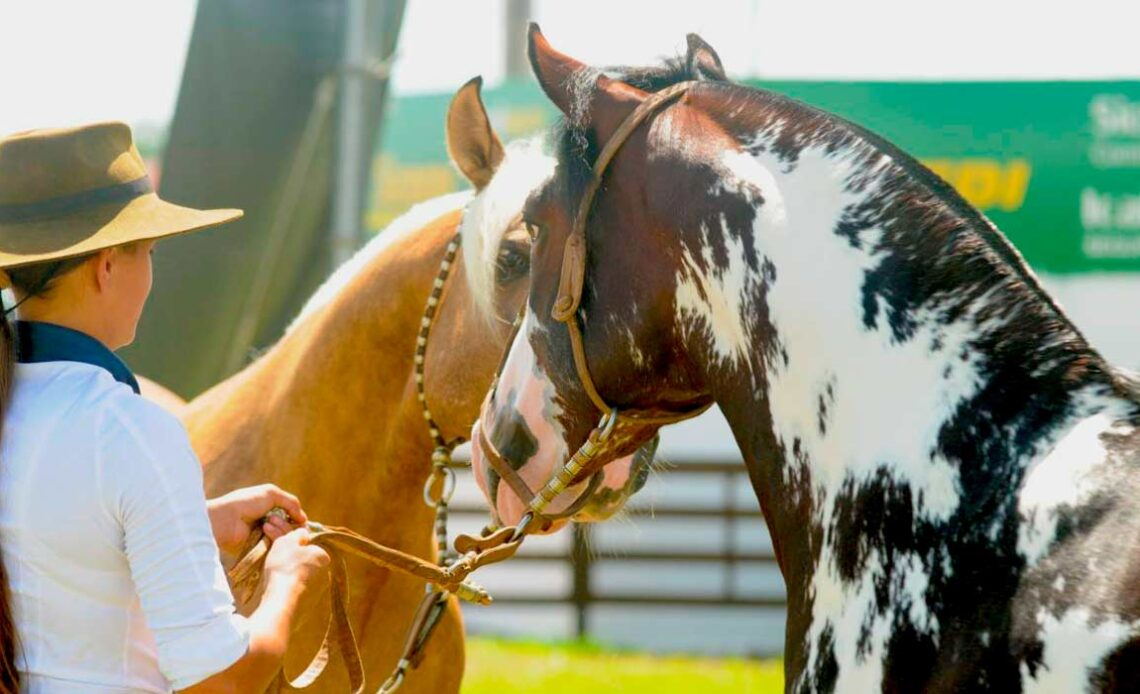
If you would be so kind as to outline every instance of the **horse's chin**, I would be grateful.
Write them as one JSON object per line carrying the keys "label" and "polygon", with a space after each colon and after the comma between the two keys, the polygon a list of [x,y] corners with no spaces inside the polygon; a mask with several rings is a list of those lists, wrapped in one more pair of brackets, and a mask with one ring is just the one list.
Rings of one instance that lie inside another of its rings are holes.
{"label": "horse's chin", "polygon": [[607,520],[622,511],[629,499],[643,488],[649,476],[659,442],[659,435],[654,435],[650,440],[640,446],[634,454],[620,460],[625,465],[610,465],[605,468],[605,478],[601,486],[573,519],[577,522],[599,522]]}
{"label": "horse's chin", "polygon": [[[603,465],[603,477],[598,487],[573,517],[573,521],[588,523],[605,521],[622,511],[630,497],[642,489],[646,482],[654,460],[659,438],[654,435],[631,455],[622,456]],[[506,526],[517,525],[527,512],[526,504],[500,481],[501,486],[496,495],[496,514],[501,524]],[[550,511],[555,513],[570,506],[586,489],[586,483],[581,483],[565,491],[550,505]],[[473,464],[477,482],[489,501],[491,496],[484,483],[485,467],[482,450],[477,445],[472,450]],[[531,530],[535,534],[551,534],[565,527],[569,520],[562,519]],[[478,441],[479,423],[475,424],[472,439]]]}

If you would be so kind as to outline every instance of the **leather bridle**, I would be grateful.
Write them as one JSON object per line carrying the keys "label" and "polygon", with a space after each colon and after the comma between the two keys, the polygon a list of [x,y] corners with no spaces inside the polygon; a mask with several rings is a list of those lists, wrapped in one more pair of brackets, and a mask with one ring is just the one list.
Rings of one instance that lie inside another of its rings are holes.
{"label": "leather bridle", "polygon": [[[600,482],[603,471],[591,464],[619,423],[627,422],[637,425],[667,425],[695,417],[708,409],[712,402],[685,412],[663,414],[638,410],[618,411],[600,395],[588,365],[579,313],[584,285],[587,255],[586,225],[606,170],[612,160],[634,131],[651,115],[683,96],[697,83],[687,80],[651,94],[629,114],[605,145],[593,166],[592,174],[578,206],[571,231],[564,248],[557,296],[552,309],[552,317],[565,325],[569,334],[573,358],[579,381],[590,400],[601,413],[599,421],[580,447],[536,494],[495,448],[481,427],[477,443],[488,463],[527,505],[527,511],[515,528],[511,541],[516,541],[535,528],[548,528],[551,522],[575,514],[588,500]],[[556,514],[545,514],[546,507],[567,489],[592,472],[591,480],[584,491],[567,509]]]}

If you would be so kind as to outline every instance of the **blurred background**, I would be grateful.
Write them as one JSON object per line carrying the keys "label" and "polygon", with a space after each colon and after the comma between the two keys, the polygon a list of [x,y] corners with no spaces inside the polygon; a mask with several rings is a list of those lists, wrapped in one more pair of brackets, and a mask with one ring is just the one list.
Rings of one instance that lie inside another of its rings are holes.
{"label": "blurred background", "polygon": [[[684,52],[686,33],[697,32],[717,50],[732,78],[790,94],[880,132],[945,177],[1004,231],[1093,342],[1121,366],[1140,367],[1140,362],[1140,198],[1140,53],[1135,35],[1140,5],[1123,0],[1087,0],[1078,6],[968,0],[938,6],[907,0],[849,2],[537,0],[110,0],[86,2],[0,0],[0,133],[105,119],[130,121],[164,197],[190,205],[244,207],[242,229],[177,238],[159,246],[156,288],[138,342],[126,355],[135,368],[189,398],[234,372],[272,343],[329,271],[412,204],[466,185],[446,159],[443,117],[450,96],[468,78],[482,74],[490,117],[505,141],[527,136],[552,123],[554,112],[531,79],[523,48],[527,21],[537,20],[556,47],[594,65],[645,64]],[[586,635],[603,642],[644,649],[747,655],[779,655],[783,642],[782,584],[756,504],[724,420],[715,413],[667,431],[662,454],[674,467],[654,478],[628,519],[529,545],[529,559],[489,569],[484,577],[501,604],[467,613],[471,631],[548,638]],[[477,529],[479,501],[472,485],[463,485],[461,529]]]}

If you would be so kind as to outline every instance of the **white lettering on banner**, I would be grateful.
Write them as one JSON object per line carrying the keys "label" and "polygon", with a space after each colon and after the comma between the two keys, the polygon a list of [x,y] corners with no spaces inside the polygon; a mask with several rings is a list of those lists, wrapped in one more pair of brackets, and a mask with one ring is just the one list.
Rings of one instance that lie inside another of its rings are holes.
{"label": "white lettering on banner", "polygon": [[1086,235],[1082,242],[1082,250],[1087,258],[1135,258],[1140,257],[1140,236],[1098,235]]}
{"label": "white lettering on banner", "polygon": [[1124,168],[1140,168],[1140,143],[1126,142],[1098,141],[1091,145],[1089,151],[1089,160],[1094,167],[1101,169]]}
{"label": "white lettering on banner", "polygon": [[1080,198],[1080,214],[1083,227],[1088,230],[1114,229],[1120,231],[1140,231],[1140,193],[1130,193],[1118,194],[1099,191],[1089,186],[1082,190]]}
{"label": "white lettering on banner", "polygon": [[1095,167],[1101,169],[1118,168],[1140,168],[1140,116],[1140,101],[1134,101],[1122,93],[1096,94],[1089,102],[1088,111],[1093,139],[1088,151],[1089,162]]}
{"label": "white lettering on banner", "polygon": [[1093,97],[1089,105],[1089,114],[1092,122],[1094,134],[1099,137],[1140,137],[1140,102],[1135,102],[1122,94],[1099,94]]}
{"label": "white lettering on banner", "polygon": [[1087,186],[1080,193],[1080,217],[1085,233],[1082,243],[1083,254],[1089,258],[1136,258],[1140,256],[1140,194],[1118,194],[1103,192]]}
{"label": "white lettering on banner", "polygon": [[1103,196],[1093,189],[1087,187],[1081,191],[1080,204],[1080,213],[1082,225],[1086,230],[1112,227],[1112,202],[1110,196]]}

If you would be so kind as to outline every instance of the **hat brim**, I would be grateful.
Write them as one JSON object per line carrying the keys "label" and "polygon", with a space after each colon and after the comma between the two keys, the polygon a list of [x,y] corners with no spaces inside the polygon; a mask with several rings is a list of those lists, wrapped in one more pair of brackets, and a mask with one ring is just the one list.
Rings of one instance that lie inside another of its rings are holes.
{"label": "hat brim", "polygon": [[55,219],[26,223],[0,224],[0,269],[8,268],[71,257],[138,241],[153,240],[214,227],[241,218],[243,211],[235,209],[200,210],[177,205],[161,200],[156,194],[148,193],[123,203],[93,208]]}

